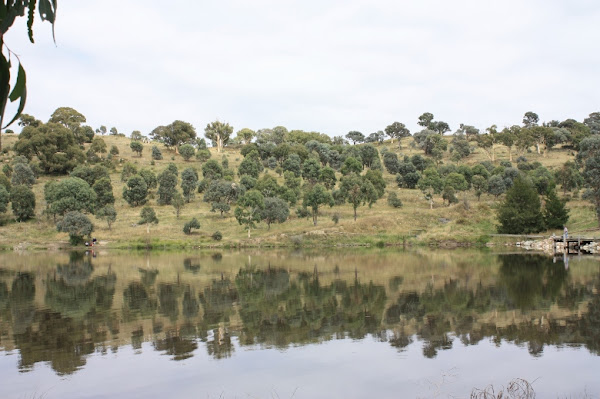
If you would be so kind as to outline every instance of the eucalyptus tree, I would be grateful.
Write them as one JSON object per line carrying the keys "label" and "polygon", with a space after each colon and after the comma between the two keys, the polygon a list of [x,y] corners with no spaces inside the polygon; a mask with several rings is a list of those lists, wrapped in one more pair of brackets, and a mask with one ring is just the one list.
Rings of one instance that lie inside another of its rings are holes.
{"label": "eucalyptus tree", "polygon": [[256,136],[256,132],[251,129],[247,128],[244,128],[237,132],[236,137],[239,138],[240,142],[245,145],[250,143],[255,136]]}
{"label": "eucalyptus tree", "polygon": [[264,200],[264,208],[261,212],[261,218],[267,225],[269,231],[271,223],[282,223],[286,221],[289,216],[289,208],[287,202],[280,198],[274,197],[266,197]]}
{"label": "eucalyptus tree", "polygon": [[196,138],[196,130],[190,123],[179,120],[177,120],[166,126],[159,126],[152,130],[150,135],[153,139],[164,144],[169,148],[175,148],[176,153],[179,154],[178,147],[183,144],[192,141]]}
{"label": "eucalyptus tree", "polygon": [[63,215],[71,211],[86,212],[93,213],[95,209],[97,198],[95,191],[90,187],[88,183],[81,179],[76,177],[70,177],[59,181],[51,181],[46,184],[45,189],[45,199],[48,206],[48,212],[53,215]]}
{"label": "eucalyptus tree", "polygon": [[46,174],[65,174],[69,172],[78,165],[83,164],[85,160],[85,156],[72,131],[58,123],[47,123],[36,126],[31,125],[25,126],[21,132],[17,141],[14,145],[14,150],[18,155],[22,155],[31,160],[34,156],[38,158],[40,166]]}
{"label": "eucalyptus tree", "polygon": [[16,220],[20,222],[25,221],[34,217],[35,213],[36,200],[35,195],[31,189],[23,185],[12,187],[10,194],[11,207]]}
{"label": "eucalyptus tree", "polygon": [[248,232],[248,239],[251,235],[251,229],[256,228],[256,223],[261,220],[261,216],[265,206],[264,198],[262,194],[256,190],[249,190],[239,199],[234,213],[237,221],[240,225],[244,225]]}
{"label": "eucalyptus tree", "polygon": [[392,140],[392,144],[394,139],[398,139],[399,148],[401,146],[401,139],[405,137],[410,137],[410,130],[402,123],[398,122],[394,122],[385,128],[385,132]]}
{"label": "eucalyptus tree", "polygon": [[246,192],[246,188],[243,185],[223,180],[212,180],[205,191],[203,201],[211,204],[211,212],[219,211],[222,216],[231,209],[231,205],[237,201]]}
{"label": "eucalyptus tree", "polygon": [[357,143],[361,143],[365,141],[365,135],[358,131],[350,131],[347,135],[346,133],[346,138],[352,142],[354,146]]}
{"label": "eucalyptus tree", "polygon": [[227,144],[233,131],[233,127],[226,123],[221,122],[217,120],[208,124],[205,129],[205,136],[212,141],[214,145],[216,145],[218,153],[222,152],[223,147]]}
{"label": "eucalyptus tree", "polygon": [[133,141],[130,143],[130,147],[133,152],[135,152],[140,158],[142,155],[143,149],[144,147],[142,143],[138,141]]}
{"label": "eucalyptus tree", "polygon": [[65,232],[69,234],[70,244],[75,245],[82,244],[85,236],[89,238],[94,230],[94,226],[87,216],[77,211],[69,211],[64,217],[64,218],[57,223],[57,230],[60,232]]}
{"label": "eucalyptus tree", "polygon": [[181,174],[181,186],[185,200],[189,203],[194,197],[198,184],[198,180],[199,180],[197,171],[193,168],[186,168]]}
{"label": "eucalyptus tree", "polygon": [[148,187],[145,180],[141,175],[135,175],[128,179],[125,187],[123,189],[123,197],[128,204],[133,207],[142,205],[146,203],[148,195]]}
{"label": "eucalyptus tree", "polygon": [[303,199],[303,203],[304,207],[311,209],[313,223],[316,227],[317,221],[319,208],[323,205],[329,205],[330,207],[334,205],[334,201],[331,194],[323,185],[319,184],[314,184],[305,194]]}
{"label": "eucalyptus tree", "polygon": [[350,204],[352,205],[354,213],[354,219],[356,222],[357,216],[357,208],[362,205],[368,204],[370,206],[378,200],[379,196],[371,181],[364,176],[360,176],[356,174],[352,174],[342,178],[340,182],[340,189],[342,197]]}

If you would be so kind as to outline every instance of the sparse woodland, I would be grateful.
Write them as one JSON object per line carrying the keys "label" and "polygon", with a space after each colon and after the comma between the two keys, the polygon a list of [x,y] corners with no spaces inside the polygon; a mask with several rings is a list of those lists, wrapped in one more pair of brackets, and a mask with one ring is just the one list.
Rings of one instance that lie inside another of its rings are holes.
{"label": "sparse woodland", "polygon": [[[19,119],[20,134],[3,134],[2,169],[0,176],[0,240],[8,249],[16,245],[46,248],[79,243],[94,236],[109,247],[173,247],[257,245],[293,246],[451,242],[470,244],[486,244],[494,233],[550,233],[568,223],[572,233],[597,234],[600,203],[600,113],[592,113],[583,122],[573,120],[541,122],[534,112],[526,112],[521,124],[502,128],[492,126],[482,130],[462,123],[456,130],[427,112],[417,118],[421,131],[410,132],[403,123],[395,122],[369,135],[354,130],[343,136],[331,137],[322,133],[291,130],[281,126],[254,131],[245,127],[237,131],[227,123],[216,121],[207,124],[203,132],[183,120],[155,128],[145,136],[137,129],[127,136],[114,127],[87,127],[85,116],[71,107],[58,108],[46,123],[24,113]],[[517,180],[520,193],[529,189],[529,196],[510,194]],[[538,200],[539,206],[528,206]]]}

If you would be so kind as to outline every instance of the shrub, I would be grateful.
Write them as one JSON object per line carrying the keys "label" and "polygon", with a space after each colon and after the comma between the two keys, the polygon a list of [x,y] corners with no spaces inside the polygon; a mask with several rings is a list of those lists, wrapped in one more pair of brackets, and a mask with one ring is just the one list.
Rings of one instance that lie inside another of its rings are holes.
{"label": "shrub", "polygon": [[77,211],[72,211],[67,213],[63,219],[57,223],[57,230],[60,232],[65,232],[69,234],[70,242],[73,245],[81,244],[84,240],[84,236],[90,236],[94,229],[94,226],[87,216]]}
{"label": "shrub", "polygon": [[151,155],[153,160],[162,160],[163,158],[162,154],[160,150],[157,146],[153,146],[152,149],[152,153]]}
{"label": "shrub", "polygon": [[109,230],[111,230],[112,222],[116,221],[117,215],[117,213],[115,209],[112,205],[106,205],[98,211],[96,215],[99,219],[103,219],[107,222]]}
{"label": "shrub", "polygon": [[187,222],[186,222],[183,228],[183,232],[187,235],[193,234],[192,233],[192,229],[199,229],[200,227],[200,225],[197,219],[195,218],[194,218]]}
{"label": "shrub", "polygon": [[334,213],[334,215],[332,216],[332,220],[336,226],[339,222],[340,218],[338,213]]}
{"label": "shrub", "polygon": [[32,170],[28,164],[22,163],[16,163],[14,167],[11,177],[11,181],[12,185],[25,185],[31,187],[35,183],[36,179],[34,174]]}
{"label": "shrub", "polygon": [[215,231],[211,236],[212,239],[216,241],[218,241],[222,240],[222,233],[219,231]]}
{"label": "shrub", "polygon": [[179,151],[180,155],[184,158],[185,161],[189,161],[195,154],[195,150],[193,146],[189,144],[185,144],[179,147]]}
{"label": "shrub", "polygon": [[296,213],[299,218],[308,218],[311,214],[308,208],[306,207],[299,207],[296,209]]}
{"label": "shrub", "polygon": [[17,221],[25,221],[31,218],[35,215],[35,208],[36,202],[34,193],[26,186],[20,185],[12,188],[10,196],[10,200],[12,204],[12,209]]}
{"label": "shrub", "polygon": [[133,207],[145,204],[147,200],[148,192],[147,185],[144,179],[140,175],[135,175],[128,180],[126,187],[123,188],[123,197],[129,205]]}
{"label": "shrub", "polygon": [[8,191],[3,185],[0,185],[0,214],[6,212],[10,199],[10,195]]}
{"label": "shrub", "polygon": [[158,224],[159,222],[155,212],[154,209],[149,206],[146,206],[141,210],[140,215],[141,220],[137,223],[139,224]]}
{"label": "shrub", "polygon": [[141,157],[143,150],[143,145],[141,142],[137,141],[133,141],[130,143],[130,147],[133,152],[137,153],[139,157]]}
{"label": "shrub", "polygon": [[403,206],[403,205],[402,201],[398,198],[396,193],[394,192],[390,192],[388,195],[388,204],[393,207],[395,208],[399,208]]}

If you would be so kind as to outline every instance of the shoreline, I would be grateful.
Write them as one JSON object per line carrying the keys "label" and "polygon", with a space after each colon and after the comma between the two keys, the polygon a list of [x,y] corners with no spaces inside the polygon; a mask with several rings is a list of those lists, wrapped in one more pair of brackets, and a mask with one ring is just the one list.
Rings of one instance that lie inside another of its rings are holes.
{"label": "shoreline", "polygon": [[452,240],[444,239],[423,239],[413,236],[402,236],[394,235],[372,236],[367,235],[332,239],[325,237],[317,237],[311,232],[283,237],[273,240],[266,238],[257,238],[246,240],[209,243],[190,240],[181,241],[157,239],[145,240],[135,239],[119,242],[107,240],[100,240],[96,246],[73,246],[67,241],[59,241],[43,244],[36,242],[22,242],[14,244],[7,244],[0,246],[0,252],[43,251],[86,250],[92,249],[107,250],[193,250],[261,248],[270,249],[317,249],[354,248],[407,248],[430,247],[444,249],[469,248],[486,248],[502,246],[519,246],[518,242],[511,243],[486,236],[477,237],[467,236]]}

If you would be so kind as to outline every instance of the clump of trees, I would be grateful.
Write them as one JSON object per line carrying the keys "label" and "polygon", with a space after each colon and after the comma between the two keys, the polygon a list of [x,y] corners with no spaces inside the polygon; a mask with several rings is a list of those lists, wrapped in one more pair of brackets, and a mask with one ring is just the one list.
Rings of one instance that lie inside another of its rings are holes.
{"label": "clump of trees", "polygon": [[532,182],[525,178],[521,177],[517,177],[514,181],[512,186],[506,193],[505,200],[499,205],[497,216],[500,224],[498,228],[498,233],[517,234],[523,234],[536,233],[548,229],[562,228],[568,220],[568,211],[565,207],[564,201],[559,200],[554,190],[549,191],[545,203],[544,209],[542,209],[541,203],[539,195]]}

